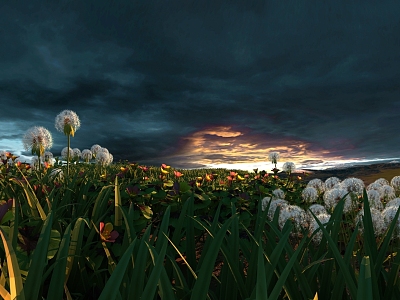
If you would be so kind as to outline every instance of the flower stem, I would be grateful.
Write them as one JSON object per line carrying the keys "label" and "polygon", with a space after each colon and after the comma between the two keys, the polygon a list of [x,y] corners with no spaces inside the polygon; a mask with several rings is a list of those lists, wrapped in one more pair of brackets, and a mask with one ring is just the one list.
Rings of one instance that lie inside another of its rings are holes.
{"label": "flower stem", "polygon": [[67,178],[69,178],[69,168],[70,154],[70,150],[69,152],[70,146],[70,136],[68,133],[67,138],[68,140],[67,145],[68,143],[67,148]]}

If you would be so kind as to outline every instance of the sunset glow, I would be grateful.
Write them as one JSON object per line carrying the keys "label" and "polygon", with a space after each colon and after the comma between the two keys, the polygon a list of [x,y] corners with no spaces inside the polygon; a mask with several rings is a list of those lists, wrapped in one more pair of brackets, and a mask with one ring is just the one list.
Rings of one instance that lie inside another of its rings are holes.
{"label": "sunset glow", "polygon": [[356,159],[345,159],[333,150],[319,148],[306,141],[292,138],[254,133],[248,130],[241,130],[232,126],[216,126],[214,127],[208,127],[182,138],[182,147],[176,155],[176,159],[180,161],[194,161],[207,167],[218,168],[226,168],[252,170],[256,168],[268,170],[273,165],[268,160],[268,153],[273,151],[280,152],[280,159],[276,167],[281,168],[283,164],[288,161],[295,163],[297,168],[309,167],[312,165],[319,165],[322,169],[324,164],[328,165],[356,161]]}

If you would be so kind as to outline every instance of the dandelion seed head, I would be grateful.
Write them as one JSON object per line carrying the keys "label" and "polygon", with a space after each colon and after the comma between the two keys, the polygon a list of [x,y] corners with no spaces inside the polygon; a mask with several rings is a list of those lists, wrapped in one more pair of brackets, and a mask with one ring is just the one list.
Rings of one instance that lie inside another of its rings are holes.
{"label": "dandelion seed head", "polygon": [[55,121],[55,128],[60,132],[65,133],[65,126],[69,125],[69,127],[70,125],[75,133],[78,129],[79,129],[81,124],[78,116],[74,111],[68,110],[64,110],[56,116]]}
{"label": "dandelion seed head", "polygon": [[262,211],[266,211],[264,210],[266,209],[268,205],[271,200],[271,197],[264,197],[262,200],[261,204],[262,208]]}
{"label": "dandelion seed head", "polygon": [[326,190],[328,190],[332,189],[337,186],[340,183],[340,179],[336,177],[330,177],[325,180],[325,186]]}
{"label": "dandelion seed head", "polygon": [[374,190],[369,190],[367,191],[367,195],[370,207],[378,210],[382,210],[383,209],[383,205],[381,201],[381,194],[379,191],[372,189]]}
{"label": "dandelion seed head", "polygon": [[392,200],[392,199],[396,198],[395,191],[393,187],[389,185],[383,185],[382,188],[382,199],[387,202],[388,201]]}
{"label": "dandelion seed head", "polygon": [[110,164],[110,154],[104,151],[100,151],[102,152],[98,152],[95,159],[96,163],[103,166],[106,166]]}
{"label": "dandelion seed head", "polygon": [[[378,210],[374,208],[370,208],[372,222],[374,230],[375,236],[381,236],[384,232],[386,230],[386,226],[384,221],[382,217],[381,211]],[[363,207],[358,213],[355,219],[355,223],[357,224],[358,222],[360,232],[362,233],[364,232],[363,219],[365,212]]]}
{"label": "dandelion seed head", "polygon": [[302,195],[302,199],[307,203],[311,203],[316,202],[316,201],[318,197],[318,190],[311,186],[306,186],[308,187],[304,188],[301,195]]}
{"label": "dandelion seed head", "polygon": [[285,162],[283,165],[282,170],[283,168],[283,171],[290,173],[294,171],[296,168],[295,164],[292,162]]}
{"label": "dandelion seed head", "polygon": [[288,201],[281,199],[276,199],[278,200],[273,200],[270,202],[270,206],[268,212],[268,217],[270,221],[273,220],[276,209],[279,207],[280,209],[285,206],[288,205]]}
{"label": "dandelion seed head", "polygon": [[[312,240],[315,244],[319,245],[321,241],[323,236],[323,232],[320,230],[318,230],[320,227],[314,217],[309,223],[309,236],[310,236],[316,231],[317,231],[312,238]],[[316,215],[316,217],[320,222],[325,227],[327,223],[328,223],[330,219],[330,215],[326,213],[322,213],[318,215]]]}
{"label": "dandelion seed head", "polygon": [[279,189],[275,189],[272,193],[272,198],[273,200],[280,199],[285,199],[285,194],[283,190]]}
{"label": "dandelion seed head", "polygon": [[49,149],[53,146],[53,141],[51,133],[45,128],[40,126],[36,126],[27,130],[23,138],[23,146],[26,151],[32,150],[32,154],[43,155],[45,149]]}
{"label": "dandelion seed head", "polygon": [[394,207],[399,208],[400,206],[400,198],[395,198],[386,203],[386,208],[389,207],[393,206]]}
{"label": "dandelion seed head", "polygon": [[358,178],[350,177],[351,178],[346,178],[346,179],[342,181],[342,186],[346,188],[348,192],[353,192],[357,194],[357,195],[361,195],[363,194],[363,190],[365,186],[363,181],[362,180]]}
{"label": "dandelion seed head", "polygon": [[374,182],[383,186],[384,185],[389,185],[389,183],[387,179],[383,178],[378,178],[380,179],[376,179]]}
{"label": "dandelion seed head", "polygon": [[102,148],[100,145],[96,144],[92,146],[90,150],[91,150],[92,154],[95,156],[100,149]]}
{"label": "dandelion seed head", "polygon": [[274,164],[276,164],[278,161],[280,157],[280,154],[277,152],[270,152],[268,156],[269,161],[270,161]]}
{"label": "dandelion seed head", "polygon": [[281,207],[281,208],[278,220],[278,223],[281,230],[284,226],[287,221],[287,220],[291,220],[293,222],[294,228],[294,234],[303,232],[302,231],[302,229],[306,229],[308,228],[307,217],[306,213],[303,209],[298,206],[294,205],[285,205]]}
{"label": "dandelion seed head", "polygon": [[325,184],[321,179],[317,178],[311,180],[307,183],[307,187],[312,187],[317,190],[318,195],[319,194],[322,194],[325,190]]}
{"label": "dandelion seed head", "polygon": [[396,191],[400,191],[400,176],[394,176],[391,181],[390,184],[395,190]]}
{"label": "dandelion seed head", "polygon": [[327,210],[326,209],[323,205],[317,204],[312,204],[309,208],[308,206],[307,214],[307,218],[309,222],[314,219],[313,214],[312,216],[311,212],[315,215],[317,216],[321,214],[328,214]]}
{"label": "dandelion seed head", "polygon": [[61,152],[61,154],[62,158],[66,160],[68,158],[67,156],[69,151],[69,157],[72,158],[74,154],[73,149],[68,147],[64,147]]}
{"label": "dandelion seed head", "polygon": [[3,160],[7,160],[7,152],[3,150],[0,150],[0,159]]}
{"label": "dandelion seed head", "polygon": [[54,169],[50,172],[49,177],[50,178],[53,180],[56,179],[62,181],[64,177],[62,169],[58,168],[57,168],[55,169]]}
{"label": "dandelion seed head", "polygon": [[81,153],[80,149],[76,148],[71,149],[73,150],[73,156],[75,159],[79,159],[81,157]]}
{"label": "dandelion seed head", "polygon": [[86,161],[88,161],[92,159],[92,154],[91,150],[87,149],[84,149],[81,154],[82,158]]}

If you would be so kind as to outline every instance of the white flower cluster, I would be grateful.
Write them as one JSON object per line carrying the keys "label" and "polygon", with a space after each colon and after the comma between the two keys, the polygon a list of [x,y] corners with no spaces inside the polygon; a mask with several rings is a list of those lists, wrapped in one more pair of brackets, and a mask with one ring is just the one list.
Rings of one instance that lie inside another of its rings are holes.
{"label": "white flower cluster", "polygon": [[[279,227],[281,230],[289,219],[293,224],[294,228],[292,235],[298,234],[307,229],[309,235],[316,244],[320,243],[323,235],[315,218],[316,217],[323,226],[328,223],[330,219],[330,213],[332,213],[339,201],[344,201],[343,214],[355,213],[354,223],[359,225],[361,235],[364,231],[363,224],[364,211],[362,198],[364,188],[366,189],[372,220],[375,236],[382,236],[391,224],[397,212],[400,208],[400,176],[396,176],[390,182],[383,178],[378,179],[365,188],[364,182],[357,178],[348,178],[342,181],[336,177],[331,177],[323,181],[313,179],[302,192],[302,199],[310,205],[306,211],[299,207],[294,205],[290,205],[288,201],[284,200],[285,196],[285,192],[279,188],[273,191],[271,197],[264,197],[261,204],[263,212],[269,206],[267,215],[269,220],[272,221],[279,207],[278,222]],[[396,223],[395,232],[391,238],[400,238],[400,217]],[[322,195],[323,204],[316,204],[315,201]]]}

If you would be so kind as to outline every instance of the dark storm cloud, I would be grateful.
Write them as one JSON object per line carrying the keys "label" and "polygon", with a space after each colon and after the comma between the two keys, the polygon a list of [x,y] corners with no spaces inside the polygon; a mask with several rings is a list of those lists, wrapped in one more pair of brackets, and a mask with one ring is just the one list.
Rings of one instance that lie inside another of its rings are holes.
{"label": "dark storm cloud", "polygon": [[[76,110],[83,124],[72,141],[72,147],[89,148],[94,144],[99,144],[109,149],[116,159],[148,162],[203,166],[202,157],[208,161],[223,161],[224,153],[218,153],[220,135],[203,135],[216,146],[213,153],[200,153],[186,140],[207,128],[232,126],[242,134],[241,143],[258,138],[257,147],[268,147],[288,140],[305,143],[311,153],[329,150],[330,156],[355,157],[376,157],[399,156],[397,146],[400,141],[397,113],[400,107],[400,22],[398,2],[348,1],[316,2],[312,4],[308,1],[96,1],[20,1],[0,5],[3,16],[0,21],[0,95],[3,105],[1,122],[7,123],[15,139],[31,126],[44,126],[53,132],[54,144],[53,152],[58,153],[65,145],[66,138],[54,128],[54,117],[64,109]],[[2,146],[12,139],[2,131],[0,138]],[[252,158],[242,152],[240,160]],[[264,139],[272,142],[265,144]]]}

